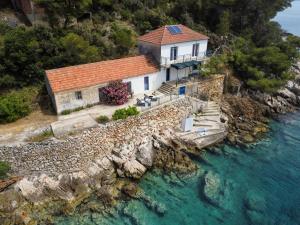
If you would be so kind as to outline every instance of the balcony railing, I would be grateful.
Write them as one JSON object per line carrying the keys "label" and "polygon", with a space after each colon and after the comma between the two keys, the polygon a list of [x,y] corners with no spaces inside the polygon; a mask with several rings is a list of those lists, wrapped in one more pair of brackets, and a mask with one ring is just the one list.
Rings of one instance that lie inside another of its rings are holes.
{"label": "balcony railing", "polygon": [[169,57],[161,57],[161,66],[166,66],[166,67],[171,65],[172,64],[181,63],[195,60],[196,61],[203,61],[207,59],[207,52],[199,52],[198,56],[193,56],[190,54],[183,55],[177,56],[178,57],[174,60],[170,60],[172,59]]}

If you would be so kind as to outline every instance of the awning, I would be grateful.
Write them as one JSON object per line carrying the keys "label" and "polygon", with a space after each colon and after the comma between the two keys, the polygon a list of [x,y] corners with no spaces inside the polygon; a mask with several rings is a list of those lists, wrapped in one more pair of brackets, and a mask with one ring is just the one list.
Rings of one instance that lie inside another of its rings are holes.
{"label": "awning", "polygon": [[186,67],[196,66],[200,64],[200,62],[198,61],[193,60],[191,61],[180,63],[173,64],[170,66],[178,70],[181,69],[188,68]]}

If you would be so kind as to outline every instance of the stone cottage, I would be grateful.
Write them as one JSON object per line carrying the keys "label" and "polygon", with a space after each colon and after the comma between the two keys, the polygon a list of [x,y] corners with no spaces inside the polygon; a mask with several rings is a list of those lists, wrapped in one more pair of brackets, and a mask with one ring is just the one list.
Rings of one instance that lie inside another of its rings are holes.
{"label": "stone cottage", "polygon": [[[198,71],[198,65],[206,59],[206,54],[208,41],[208,37],[200,33],[194,31],[183,25],[170,25],[159,28],[144,35],[138,38],[138,46],[140,55],[131,57],[73,66],[50,70],[46,70],[46,82],[48,91],[56,110],[58,114],[65,110],[73,109],[86,106],[92,104],[96,104],[100,101],[99,90],[112,81],[121,80],[129,85],[127,86],[133,94],[138,94],[159,89],[163,84],[180,80],[190,76]],[[186,91],[184,86],[180,86],[178,90],[178,94],[185,94]]]}

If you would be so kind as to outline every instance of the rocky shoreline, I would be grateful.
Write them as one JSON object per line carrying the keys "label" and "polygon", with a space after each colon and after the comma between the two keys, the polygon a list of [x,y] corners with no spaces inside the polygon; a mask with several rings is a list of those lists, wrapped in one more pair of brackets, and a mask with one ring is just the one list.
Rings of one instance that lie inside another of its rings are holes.
{"label": "rocky shoreline", "polygon": [[263,93],[258,91],[252,91],[248,89],[242,89],[242,84],[238,82],[238,92],[234,91],[229,91],[229,93],[223,95],[221,102],[221,111],[227,116],[228,122],[228,131],[227,142],[232,145],[243,146],[247,146],[247,145],[255,142],[263,137],[265,133],[269,131],[268,124],[270,119],[276,119],[279,115],[291,112],[294,112],[299,109],[300,105],[300,62],[292,67],[292,71],[295,75],[295,79],[288,81],[286,86],[272,94]]}
{"label": "rocky shoreline", "polygon": [[[172,141],[181,122],[186,116],[199,111],[202,106],[202,102],[193,98],[186,97],[177,100],[176,102],[123,121],[114,122],[105,127],[93,128],[75,137],[71,137],[66,140],[53,140],[14,147],[0,147],[0,157],[11,163],[14,175],[22,176],[23,178],[0,193],[0,224],[52,224],[54,215],[71,215],[85,205],[88,210],[109,211],[116,202],[126,196],[132,197],[134,192],[134,183],[140,179],[151,167],[157,167],[167,171],[173,171],[179,174],[186,174],[195,171],[197,167],[184,151],[180,151],[183,146]],[[150,206],[160,211],[164,210],[144,196],[142,199]]]}

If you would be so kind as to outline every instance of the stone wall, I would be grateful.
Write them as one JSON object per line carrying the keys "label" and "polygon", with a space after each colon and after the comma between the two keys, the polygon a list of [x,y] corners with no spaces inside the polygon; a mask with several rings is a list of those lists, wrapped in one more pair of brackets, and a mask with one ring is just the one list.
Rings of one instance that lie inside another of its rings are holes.
{"label": "stone wall", "polygon": [[198,93],[201,95],[199,96],[206,97],[208,100],[213,101],[220,102],[223,94],[224,88],[224,82],[225,76],[223,75],[214,75],[210,77],[202,80],[202,81],[199,82],[198,89]]}
{"label": "stone wall", "polygon": [[12,166],[13,170],[16,175],[27,175],[44,173],[49,175],[65,173],[71,173],[88,169],[95,160],[111,156],[113,152],[117,153],[122,151],[126,148],[130,151],[134,151],[142,145],[147,143],[153,135],[161,135],[164,131],[176,128],[180,124],[182,119],[192,111],[196,111],[195,104],[191,104],[190,98],[182,98],[175,102],[157,109],[152,110],[136,117],[132,117],[126,120],[114,122],[105,127],[99,127],[90,129],[75,137],[70,137],[65,140],[59,140],[55,139],[40,143],[33,143],[16,147],[0,147],[0,156],[1,160],[9,162]]}

